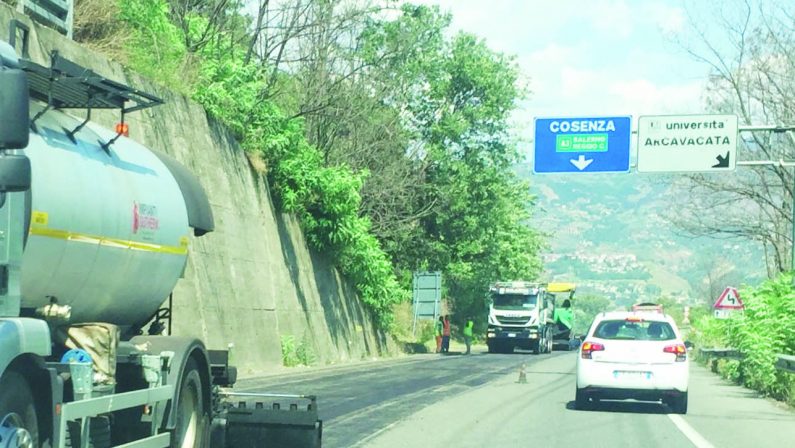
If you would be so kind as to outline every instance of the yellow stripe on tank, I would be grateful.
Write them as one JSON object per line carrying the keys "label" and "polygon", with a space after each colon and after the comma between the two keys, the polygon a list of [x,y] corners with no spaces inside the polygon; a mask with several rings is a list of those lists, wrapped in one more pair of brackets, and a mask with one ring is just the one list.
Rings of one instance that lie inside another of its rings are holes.
{"label": "yellow stripe on tank", "polygon": [[48,228],[40,226],[32,225],[29,233],[33,235],[97,245],[125,249],[129,249],[149,252],[179,255],[186,255],[188,251],[187,242],[190,240],[186,237],[180,238],[180,246],[169,246],[150,243],[98,236]]}

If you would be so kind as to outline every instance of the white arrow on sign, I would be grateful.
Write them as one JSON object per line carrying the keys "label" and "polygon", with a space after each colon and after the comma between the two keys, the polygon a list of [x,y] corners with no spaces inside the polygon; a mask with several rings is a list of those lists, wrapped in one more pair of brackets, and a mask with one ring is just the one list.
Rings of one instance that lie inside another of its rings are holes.
{"label": "white arrow on sign", "polygon": [[586,160],[584,155],[580,155],[578,159],[570,159],[570,162],[581,171],[588,167],[593,161],[593,159],[590,159]]}

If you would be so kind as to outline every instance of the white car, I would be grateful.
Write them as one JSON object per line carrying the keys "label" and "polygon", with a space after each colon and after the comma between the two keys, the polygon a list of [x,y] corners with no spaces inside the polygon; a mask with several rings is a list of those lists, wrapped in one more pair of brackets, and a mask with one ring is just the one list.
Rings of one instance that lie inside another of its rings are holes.
{"label": "white car", "polygon": [[688,398],[689,364],[687,349],[674,320],[669,315],[653,312],[604,312],[596,317],[580,347],[577,363],[577,377],[575,402],[578,409],[584,409],[601,399],[632,399],[652,401],[662,400],[675,413],[683,414],[687,412]]}

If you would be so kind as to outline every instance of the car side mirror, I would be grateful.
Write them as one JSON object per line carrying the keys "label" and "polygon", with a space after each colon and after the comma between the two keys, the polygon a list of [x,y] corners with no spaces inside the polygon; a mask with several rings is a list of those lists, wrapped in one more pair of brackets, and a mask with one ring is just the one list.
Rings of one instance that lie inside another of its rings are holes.
{"label": "car side mirror", "polygon": [[13,149],[24,149],[28,144],[30,132],[29,101],[28,79],[26,74],[21,70],[4,68],[0,64],[0,150]]}
{"label": "car side mirror", "polygon": [[27,191],[31,185],[31,168],[30,161],[27,156],[19,154],[4,154],[0,153],[0,193],[13,192],[20,192]]}

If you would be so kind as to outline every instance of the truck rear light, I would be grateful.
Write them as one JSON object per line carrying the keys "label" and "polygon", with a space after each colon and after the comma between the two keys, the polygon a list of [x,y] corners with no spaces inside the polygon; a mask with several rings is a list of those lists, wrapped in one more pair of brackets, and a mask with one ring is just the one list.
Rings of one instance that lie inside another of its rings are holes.
{"label": "truck rear light", "polygon": [[687,358],[687,349],[685,345],[681,344],[674,344],[676,345],[671,345],[664,347],[663,351],[667,353],[676,354],[676,362],[684,362]]}
{"label": "truck rear light", "polygon": [[591,354],[596,351],[604,351],[606,347],[602,344],[593,342],[584,342],[581,347],[581,357],[584,359],[592,359]]}

